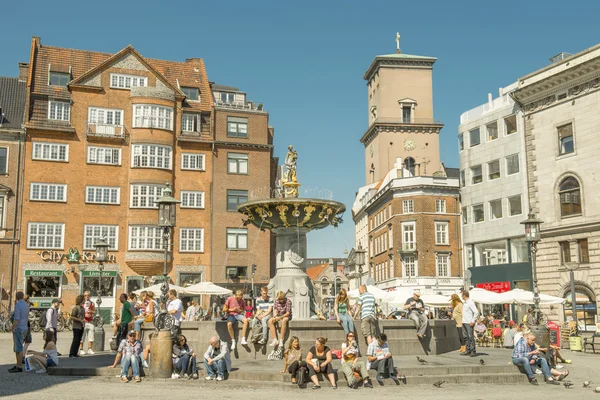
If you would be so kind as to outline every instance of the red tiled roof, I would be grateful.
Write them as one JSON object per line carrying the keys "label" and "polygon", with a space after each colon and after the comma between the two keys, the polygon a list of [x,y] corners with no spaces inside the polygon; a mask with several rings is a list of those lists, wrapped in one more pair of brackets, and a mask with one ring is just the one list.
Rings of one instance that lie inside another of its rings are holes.
{"label": "red tiled roof", "polygon": [[326,264],[322,264],[307,268],[306,272],[309,277],[312,281],[316,280],[328,266],[330,264],[328,263],[324,263]]}

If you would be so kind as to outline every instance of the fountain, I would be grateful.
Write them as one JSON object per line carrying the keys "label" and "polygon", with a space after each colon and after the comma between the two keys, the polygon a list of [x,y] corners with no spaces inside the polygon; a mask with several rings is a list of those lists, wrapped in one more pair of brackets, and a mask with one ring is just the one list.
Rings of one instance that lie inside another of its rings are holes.
{"label": "fountain", "polygon": [[308,320],[314,312],[313,284],[306,273],[306,234],[312,230],[325,228],[329,226],[337,227],[342,221],[341,217],[345,209],[345,205],[336,201],[306,198],[298,198],[298,189],[301,185],[297,181],[296,171],[297,153],[290,144],[285,161],[285,171],[281,179],[282,187],[278,198],[272,198],[244,203],[238,207],[238,211],[246,216],[245,225],[252,224],[262,230],[268,229],[276,234],[276,275],[271,280],[268,286],[270,295],[273,297],[277,291],[282,290],[293,301],[293,320]]}

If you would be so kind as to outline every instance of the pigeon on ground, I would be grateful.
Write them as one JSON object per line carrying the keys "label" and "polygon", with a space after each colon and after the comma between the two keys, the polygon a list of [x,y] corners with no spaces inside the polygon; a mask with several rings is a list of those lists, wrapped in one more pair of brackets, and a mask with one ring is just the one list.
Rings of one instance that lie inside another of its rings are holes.
{"label": "pigeon on ground", "polygon": [[482,359],[480,359],[480,364],[483,365],[485,364],[485,361]]}
{"label": "pigeon on ground", "polygon": [[442,388],[440,387],[446,382],[444,381],[437,381],[439,382],[435,382],[433,385],[438,388]]}
{"label": "pigeon on ground", "polygon": [[594,390],[594,392],[599,393],[600,393],[600,387],[596,387]]}
{"label": "pigeon on ground", "polygon": [[422,364],[427,364],[427,361],[423,359],[422,359],[418,356],[416,356],[417,361]]}
{"label": "pigeon on ground", "polygon": [[573,387],[573,383],[569,382],[564,382],[564,384],[563,384],[566,389],[569,389],[572,385]]}
{"label": "pigeon on ground", "polygon": [[594,383],[590,381],[586,381],[584,382],[583,383],[583,387],[585,388],[589,388],[591,383]]}

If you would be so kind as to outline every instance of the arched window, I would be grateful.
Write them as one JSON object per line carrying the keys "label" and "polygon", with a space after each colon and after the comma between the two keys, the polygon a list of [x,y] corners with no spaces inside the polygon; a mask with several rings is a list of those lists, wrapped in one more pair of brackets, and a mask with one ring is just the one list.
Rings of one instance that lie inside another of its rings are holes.
{"label": "arched window", "polygon": [[323,277],[321,281],[322,283],[322,295],[327,295],[328,291],[328,279],[325,277]]}
{"label": "arched window", "polygon": [[567,177],[560,182],[559,189],[559,193],[561,212],[561,217],[581,214],[581,192],[579,183],[575,177]]}
{"label": "arched window", "polygon": [[[594,290],[580,283],[576,283],[575,288],[577,308],[577,316],[579,328],[584,331],[590,331],[595,330],[595,321],[597,313],[596,300],[592,295]],[[565,321],[569,321],[572,320],[572,300],[570,288],[564,292],[564,297],[566,301],[563,306]]]}
{"label": "arched window", "polygon": [[415,174],[415,162],[414,158],[410,157],[407,157],[405,160],[404,165],[405,163],[405,169],[407,169],[411,174],[413,177]]}

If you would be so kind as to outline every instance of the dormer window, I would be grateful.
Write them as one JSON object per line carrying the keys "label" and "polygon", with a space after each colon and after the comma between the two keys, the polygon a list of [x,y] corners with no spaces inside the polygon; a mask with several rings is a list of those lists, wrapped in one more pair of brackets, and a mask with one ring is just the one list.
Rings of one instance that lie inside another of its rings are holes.
{"label": "dormer window", "polygon": [[144,86],[148,86],[148,77],[130,75],[111,73],[110,76],[110,88],[130,89],[131,87]]}
{"label": "dormer window", "polygon": [[233,93],[220,92],[220,98],[223,103],[233,103],[235,98],[235,94]]}
{"label": "dormer window", "polygon": [[68,83],[71,79],[71,75],[69,73],[57,72],[53,72],[51,71],[49,75],[49,85],[54,86],[59,86],[66,87]]}
{"label": "dormer window", "polygon": [[199,88],[187,87],[180,87],[181,91],[186,95],[186,99],[189,101],[196,101],[200,100]]}

